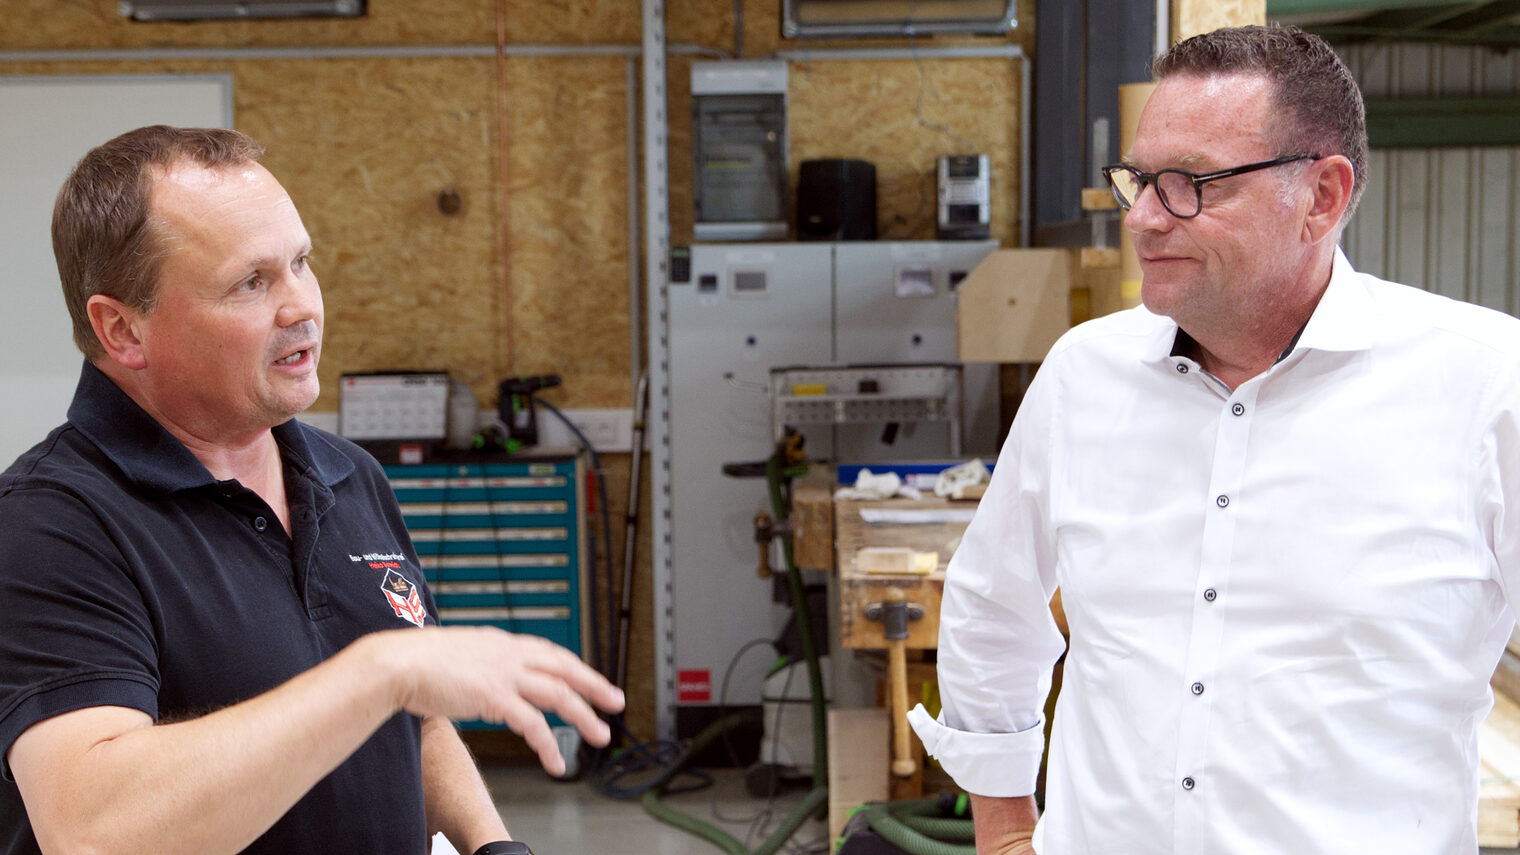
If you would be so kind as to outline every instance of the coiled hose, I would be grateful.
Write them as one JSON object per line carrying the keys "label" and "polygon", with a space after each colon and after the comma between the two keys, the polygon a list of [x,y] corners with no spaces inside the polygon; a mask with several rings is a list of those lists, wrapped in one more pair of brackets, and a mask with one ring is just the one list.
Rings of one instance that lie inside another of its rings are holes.
{"label": "coiled hose", "polygon": [[938,797],[926,797],[913,800],[867,805],[863,811],[872,830],[894,845],[914,855],[975,855],[973,821],[966,818],[943,817],[943,807]]}

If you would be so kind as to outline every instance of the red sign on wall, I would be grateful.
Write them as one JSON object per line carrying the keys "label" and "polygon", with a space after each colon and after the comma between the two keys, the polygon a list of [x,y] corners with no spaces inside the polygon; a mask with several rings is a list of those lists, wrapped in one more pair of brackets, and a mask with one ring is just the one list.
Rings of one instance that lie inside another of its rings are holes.
{"label": "red sign on wall", "polygon": [[678,670],[677,692],[678,702],[710,702],[712,698],[711,676],[709,669],[692,669],[688,670]]}

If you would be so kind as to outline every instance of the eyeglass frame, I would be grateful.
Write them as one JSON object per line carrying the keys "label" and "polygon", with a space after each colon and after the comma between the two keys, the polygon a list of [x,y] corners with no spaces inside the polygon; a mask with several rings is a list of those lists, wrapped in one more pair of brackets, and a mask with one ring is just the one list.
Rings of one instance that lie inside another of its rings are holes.
{"label": "eyeglass frame", "polygon": [[[1190,219],[1199,216],[1203,210],[1202,193],[1203,185],[1210,182],[1307,159],[1312,161],[1321,159],[1322,155],[1310,152],[1301,152],[1264,161],[1207,173],[1200,174],[1178,168],[1168,168],[1146,173],[1128,164],[1112,164],[1101,169],[1104,178],[1121,209],[1128,212],[1148,185],[1157,190],[1158,199],[1167,212],[1179,219]],[[1191,214],[1184,215],[1175,211],[1159,189],[1158,178],[1167,173],[1179,174],[1189,179],[1197,198],[1197,210]],[[1111,175],[1118,171],[1128,172],[1139,181],[1139,190],[1135,193],[1136,199],[1126,202]]]}

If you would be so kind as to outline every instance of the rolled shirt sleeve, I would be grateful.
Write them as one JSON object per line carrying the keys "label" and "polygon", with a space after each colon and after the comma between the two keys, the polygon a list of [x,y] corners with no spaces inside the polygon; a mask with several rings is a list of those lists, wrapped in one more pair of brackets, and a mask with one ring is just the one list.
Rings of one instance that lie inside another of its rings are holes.
{"label": "rolled shirt sleeve", "polygon": [[1048,359],[1027,394],[999,458],[991,484],[949,565],[941,607],[937,675],[943,707],[937,722],[920,707],[909,718],[927,749],[961,787],[980,796],[1023,796],[1033,793],[1043,749],[1043,710],[1051,683],[1051,671],[1066,646],[1048,608],[1056,587],[1055,552],[1049,522],[1053,423],[1060,406],[1059,358]]}
{"label": "rolled shirt sleeve", "polygon": [[1032,727],[1015,733],[978,733],[951,728],[932,717],[920,703],[908,713],[908,720],[929,753],[962,789],[974,794],[995,797],[1015,797],[1033,794],[1044,747],[1044,722],[1043,717]]}

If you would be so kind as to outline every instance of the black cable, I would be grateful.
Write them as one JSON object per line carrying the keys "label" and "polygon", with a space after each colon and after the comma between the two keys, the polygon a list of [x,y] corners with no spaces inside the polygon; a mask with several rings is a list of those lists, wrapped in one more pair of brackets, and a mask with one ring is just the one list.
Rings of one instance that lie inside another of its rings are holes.
{"label": "black cable", "polygon": [[[777,704],[775,720],[772,727],[772,750],[775,770],[768,789],[766,805],[758,814],[746,837],[745,843],[748,848],[754,837],[764,833],[774,816],[781,787],[780,776],[780,761],[781,722],[787,700],[794,671],[789,663],[781,665],[787,671]],[[761,697],[762,721],[764,716],[765,693],[762,687]],[[764,766],[763,743],[759,762]]]}
{"label": "black cable", "polygon": [[911,52],[919,75],[919,83],[916,101],[915,112],[918,124],[924,128],[938,132],[950,138],[963,148],[963,152],[970,153],[976,151],[971,143],[959,135],[947,125],[931,123],[924,118],[923,111],[923,104],[925,91],[929,86],[928,77],[912,33],[908,37]]}
{"label": "black cable", "polygon": [[[741,657],[750,650],[763,644],[770,644],[774,649],[774,640],[767,638],[757,638],[745,643],[731,658],[725,669],[724,675],[720,683],[720,689],[718,703],[719,719],[728,713],[727,695],[729,683],[735,668]],[[723,731],[722,739],[727,754],[735,767],[740,767],[742,764],[737,752],[733,746],[727,731]]]}
{"label": "black cable", "polygon": [[[712,785],[712,777],[704,773],[682,768],[691,750],[688,743],[668,740],[639,741],[627,728],[621,714],[606,716],[615,734],[629,744],[624,750],[597,749],[591,761],[590,782],[597,791],[611,798],[622,800],[638,799],[647,790],[663,786],[666,794],[694,793]],[[591,443],[574,423],[552,404],[535,398],[535,402],[553,414],[573,433],[591,458],[597,484],[608,573],[608,603],[612,602],[610,514],[599,457]],[[677,786],[665,786],[679,773],[690,781]],[[599,646],[599,634],[596,630],[595,609],[593,605],[593,644]],[[596,585],[594,578],[591,583],[591,594],[594,602]]]}
{"label": "black cable", "polygon": [[734,59],[744,59],[744,23],[743,0],[734,0],[733,5],[735,28]]}
{"label": "black cable", "polygon": [[638,799],[645,791],[662,786],[680,773],[695,782],[665,788],[666,793],[675,794],[699,791],[712,785],[712,777],[703,773],[682,768],[690,752],[689,743],[666,740],[638,743],[624,727],[620,716],[613,716],[615,728],[631,743],[630,747],[617,752],[599,751],[590,776],[592,787],[607,797],[622,800]]}
{"label": "black cable", "polygon": [[611,583],[611,548],[609,512],[605,487],[605,480],[599,457],[593,445],[579,428],[553,404],[535,397],[532,404],[545,408],[563,423],[577,439],[590,458],[594,478],[597,488],[598,512],[602,525],[602,547],[599,551],[594,537],[587,537],[588,547],[592,554],[592,575],[588,581],[592,643],[592,665],[605,676],[611,676],[604,663],[598,612],[599,597],[597,590],[597,578],[602,563],[597,553],[601,552],[605,557],[608,570],[609,591],[608,600],[612,600]]}
{"label": "black cable", "polygon": [[[771,788],[764,808],[759,812],[746,837],[746,847],[757,836],[764,836],[782,806],[780,797],[781,789],[778,785]],[[785,706],[789,699],[790,688],[795,672],[796,662],[789,662],[786,666],[787,672],[782,689],[773,726],[772,749],[774,757],[779,760],[782,728],[781,721]],[[826,831],[823,836],[807,842],[787,842],[787,852],[791,855],[821,855],[829,851],[831,842]],[[798,796],[790,801],[797,802],[806,796]],[[762,710],[765,697],[762,691]]]}

